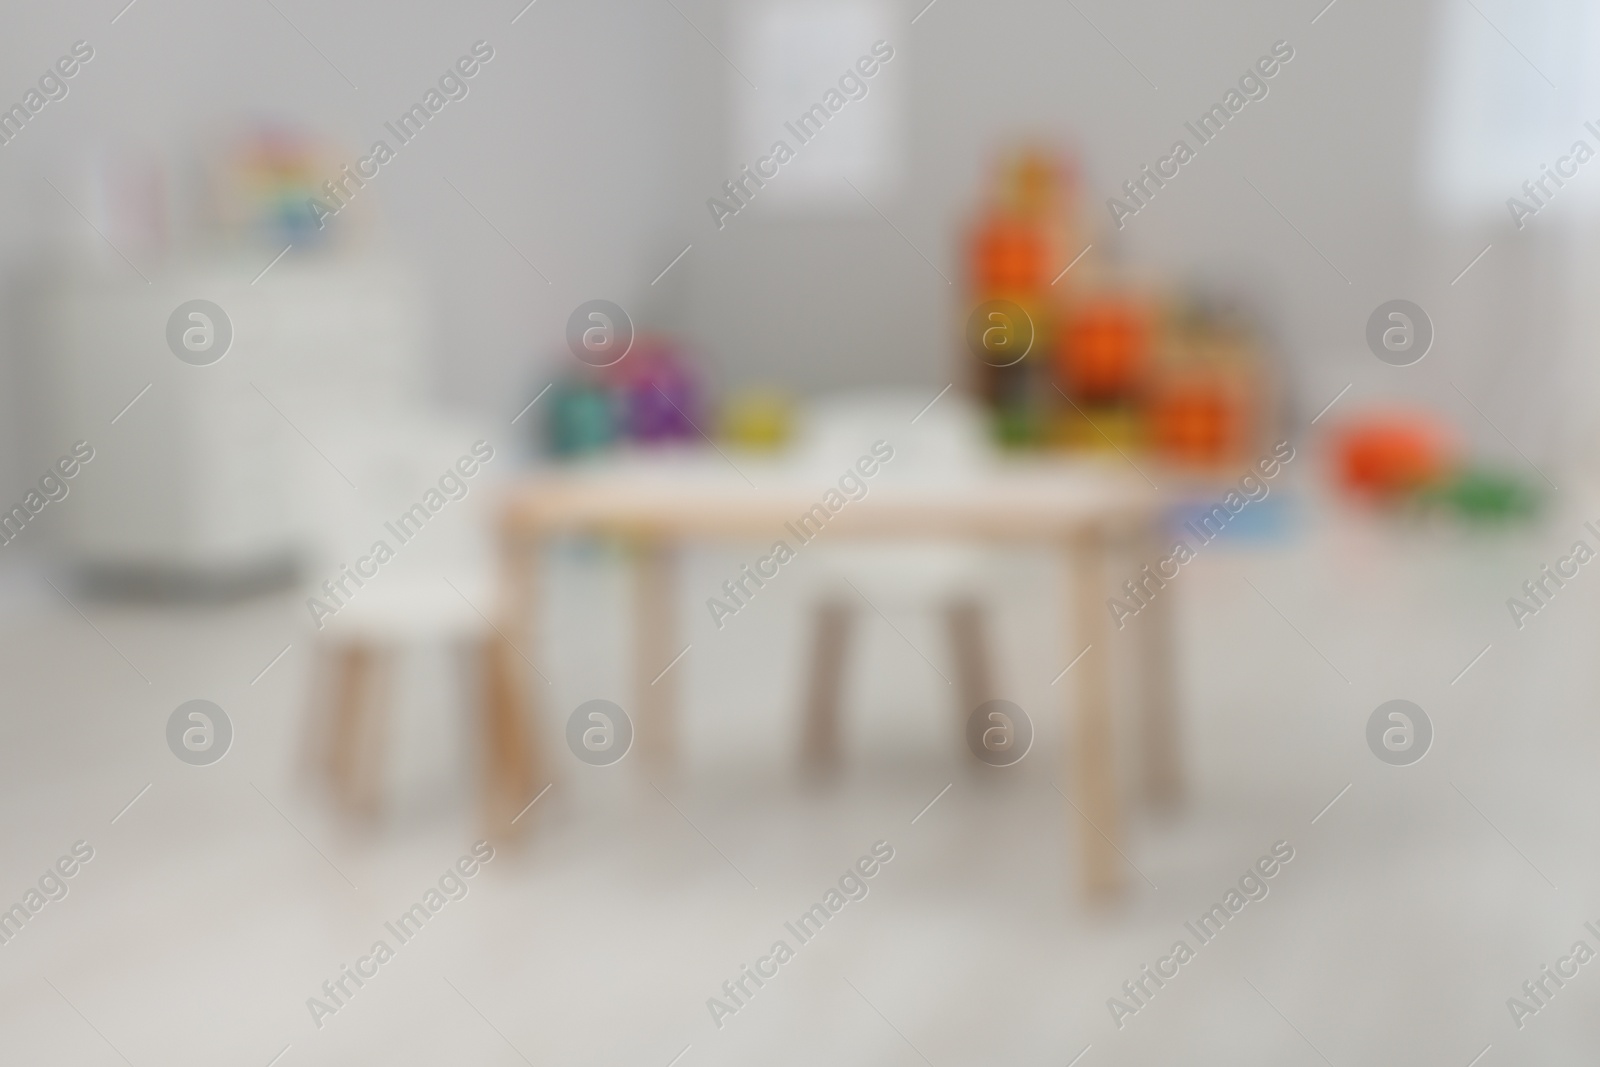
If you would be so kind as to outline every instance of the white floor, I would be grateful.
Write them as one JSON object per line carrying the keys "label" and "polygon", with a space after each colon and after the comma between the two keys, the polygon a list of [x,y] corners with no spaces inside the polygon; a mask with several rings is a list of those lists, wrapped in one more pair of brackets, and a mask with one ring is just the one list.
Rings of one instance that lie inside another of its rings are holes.
{"label": "white floor", "polygon": [[[319,1030],[305,1002],[371,946],[475,842],[470,708],[441,657],[421,657],[396,688],[389,812],[373,833],[343,825],[299,773],[313,672],[305,607],[286,596],[228,608],[157,609],[79,602],[87,621],[26,566],[7,571],[0,655],[0,792],[5,810],[0,905],[19,899],[56,858],[86,839],[95,855],[0,953],[0,1061],[78,1065],[627,1064],[655,1067],[731,1064],[1444,1064],[1570,1064],[1592,1063],[1600,1036],[1600,962],[1586,965],[1519,1031],[1505,1002],[1600,923],[1600,742],[1595,699],[1600,577],[1583,572],[1518,633],[1504,600],[1581,534],[1576,516],[1510,536],[1390,527],[1303,512],[1292,542],[1260,548],[1212,546],[1178,578],[1188,805],[1166,820],[1130,805],[1126,841],[1131,890],[1120,905],[1090,908],[1078,894],[1077,841],[1086,828],[1061,801],[1058,718],[1073,676],[1050,686],[1076,646],[1053,617],[1051,572],[1036,560],[1010,562],[997,638],[1007,692],[1040,720],[1040,743],[1018,768],[997,772],[963,761],[942,636],[928,618],[868,619],[851,677],[851,761],[838,783],[809,787],[790,771],[802,650],[801,574],[714,633],[700,605],[741,556],[695,558],[685,573],[684,762],[676,774],[646,782],[638,760],[591,769],[561,747],[564,714],[590,696],[628,701],[621,579],[611,550],[568,550],[558,565],[549,641],[541,648],[551,789],[526,816],[527,848],[502,851]],[[856,860],[881,839],[895,859],[720,1030],[705,1003],[768,948]],[[1106,1002],[1172,946],[1260,855],[1281,839],[1296,853],[1253,902],[1119,1030]],[[221,703],[237,728],[233,751],[211,768],[181,765],[164,746],[167,714],[194,696]],[[1433,752],[1410,768],[1384,766],[1365,748],[1366,717],[1393,696],[1422,704],[1437,729]]]}

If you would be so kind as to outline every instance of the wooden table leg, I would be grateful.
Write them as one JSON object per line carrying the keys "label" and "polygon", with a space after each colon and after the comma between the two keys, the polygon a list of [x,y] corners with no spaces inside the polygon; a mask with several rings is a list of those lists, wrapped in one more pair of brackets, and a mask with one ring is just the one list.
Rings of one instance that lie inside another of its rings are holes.
{"label": "wooden table leg", "polygon": [[[1176,805],[1183,792],[1182,764],[1178,734],[1175,690],[1176,652],[1173,634],[1175,607],[1175,583],[1169,582],[1166,588],[1157,590],[1146,608],[1141,611],[1132,625],[1142,631],[1139,636],[1141,662],[1143,715],[1141,723],[1144,791],[1147,801],[1158,807],[1170,808]],[[1165,555],[1158,527],[1150,532],[1144,543],[1149,562],[1152,566]]]}
{"label": "wooden table leg", "polygon": [[823,773],[837,768],[840,754],[839,720],[848,647],[854,618],[854,607],[845,601],[828,601],[814,606],[812,614],[812,650],[803,728],[802,755],[804,768],[811,773]]}
{"label": "wooden table leg", "polygon": [[988,631],[988,613],[980,601],[963,597],[945,606],[946,627],[955,653],[959,724],[964,729],[969,715],[984,702],[995,698],[993,662]]}
{"label": "wooden table leg", "polygon": [[298,773],[320,788],[332,789],[334,778],[334,727],[339,708],[337,687],[342,684],[343,668],[342,656],[331,641],[316,641],[312,647],[307,701]]}
{"label": "wooden table leg", "polygon": [[1075,774],[1071,785],[1079,815],[1091,825],[1080,828],[1086,886],[1092,895],[1105,896],[1119,892],[1126,878],[1114,844],[1120,835],[1115,784],[1114,751],[1109,684],[1109,628],[1105,603],[1104,533],[1092,528],[1072,540],[1067,547],[1067,569],[1075,611],[1075,634],[1069,641],[1069,660],[1092,645],[1076,667],[1078,690],[1075,730],[1068,733]]}
{"label": "wooden table leg", "polygon": [[655,539],[645,539],[636,544],[634,622],[634,664],[636,697],[635,740],[648,764],[657,771],[669,769],[674,760],[676,723],[675,684],[681,665],[674,662],[684,649],[677,646],[673,598],[675,559],[674,546]]}
{"label": "wooden table leg", "polygon": [[371,761],[371,754],[363,752],[366,720],[372,713],[372,686],[375,652],[366,644],[351,641],[340,643],[333,652],[334,678],[333,718],[328,755],[328,768],[334,793],[339,803],[348,811],[361,811],[363,798],[364,767]]}
{"label": "wooden table leg", "polygon": [[482,653],[485,757],[484,811],[489,834],[502,841],[514,832],[511,822],[534,797],[542,763],[538,744],[539,702],[535,687],[528,678],[530,657],[537,643],[540,543],[507,530],[502,534],[500,600],[497,608],[499,633],[487,637]]}

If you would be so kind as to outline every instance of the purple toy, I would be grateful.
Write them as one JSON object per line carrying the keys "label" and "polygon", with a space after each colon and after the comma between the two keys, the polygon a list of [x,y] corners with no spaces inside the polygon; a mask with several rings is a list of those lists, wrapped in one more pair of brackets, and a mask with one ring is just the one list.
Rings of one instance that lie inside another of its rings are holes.
{"label": "purple toy", "polygon": [[670,342],[656,338],[638,338],[628,358],[619,365],[626,437],[641,443],[658,443],[699,439],[704,409],[704,392],[697,377]]}

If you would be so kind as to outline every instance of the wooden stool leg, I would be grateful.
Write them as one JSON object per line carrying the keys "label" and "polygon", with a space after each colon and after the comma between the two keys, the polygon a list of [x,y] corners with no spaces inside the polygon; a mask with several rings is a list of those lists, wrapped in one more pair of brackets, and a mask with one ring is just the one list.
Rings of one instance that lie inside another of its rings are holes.
{"label": "wooden stool leg", "polygon": [[334,650],[334,702],[328,765],[335,798],[348,809],[358,806],[360,766],[364,762],[361,752],[362,721],[370,704],[374,654],[370,647],[359,643],[346,643]]}
{"label": "wooden stool leg", "polygon": [[814,608],[812,650],[803,725],[802,758],[806,770],[820,772],[836,768],[840,754],[839,717],[842,696],[847,648],[855,615],[852,605],[831,600]]}
{"label": "wooden stool leg", "polygon": [[636,701],[635,739],[649,765],[656,770],[667,770],[674,760],[676,720],[676,672],[682,668],[674,661],[684,650],[676,645],[672,592],[675,559],[672,546],[656,540],[644,540],[636,546],[634,622],[634,662]]}
{"label": "wooden stool leg", "polygon": [[946,625],[954,648],[956,661],[956,687],[960,706],[961,724],[964,730],[967,717],[982,703],[995,697],[992,664],[987,636],[986,615],[981,603],[971,599],[961,599],[946,606]]}
{"label": "wooden stool leg", "polygon": [[485,752],[485,817],[497,837],[506,833],[511,821],[533,797],[539,762],[537,746],[522,716],[517,652],[499,635],[486,638],[482,646],[484,734]]}
{"label": "wooden stool leg", "polygon": [[539,701],[525,671],[525,658],[538,646],[538,594],[541,545],[536,537],[522,537],[508,522],[502,527],[500,553],[501,583],[497,612],[499,633],[487,637],[481,648],[483,717],[485,753],[483,806],[487,837],[497,842],[509,842],[518,828],[513,823],[537,795],[535,786],[544,764],[539,747],[537,728]]}
{"label": "wooden stool leg", "polygon": [[333,721],[339,703],[335,689],[340,677],[337,658],[327,644],[319,642],[313,646],[309,671],[308,699],[297,774],[319,787],[330,787],[333,780]]}
{"label": "wooden stool leg", "polygon": [[1114,843],[1120,835],[1115,786],[1113,739],[1110,701],[1107,611],[1103,603],[1105,546],[1101,532],[1093,529],[1074,539],[1066,549],[1076,618],[1076,648],[1069,644],[1068,659],[1075,658],[1085,645],[1092,646],[1076,668],[1079,686],[1075,736],[1069,731],[1075,774],[1071,787],[1080,815],[1091,825],[1081,827],[1081,842],[1087,888],[1093,896],[1109,896],[1122,888],[1125,878]]}
{"label": "wooden stool leg", "polygon": [[396,648],[373,649],[371,679],[367,692],[362,742],[358,747],[355,777],[354,810],[365,818],[374,819],[379,813],[383,788],[387,728],[389,721],[388,710],[392,705],[396,668]]}
{"label": "wooden stool leg", "polygon": [[1157,593],[1135,621],[1135,626],[1143,631],[1139,636],[1141,662],[1143,715],[1141,724],[1143,755],[1143,782],[1146,799],[1156,807],[1175,807],[1184,792],[1175,698],[1174,588],[1169,587]]}

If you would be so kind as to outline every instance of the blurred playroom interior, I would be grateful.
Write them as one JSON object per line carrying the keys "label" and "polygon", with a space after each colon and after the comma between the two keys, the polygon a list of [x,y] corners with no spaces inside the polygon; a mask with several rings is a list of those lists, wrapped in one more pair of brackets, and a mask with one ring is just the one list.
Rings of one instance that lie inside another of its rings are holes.
{"label": "blurred playroom interior", "polygon": [[1600,866],[1581,845],[1595,820],[1592,646],[1600,603],[1581,575],[1600,548],[1595,314],[1600,15],[1576,0],[1044,3],[1037,0],[527,0],[459,5],[112,3],[16,11],[0,48],[0,261],[7,273],[0,350],[0,789],[12,828],[0,874],[0,1021],[19,1063],[773,1063],[1590,1062],[1600,996],[1574,968],[1600,948]]}

